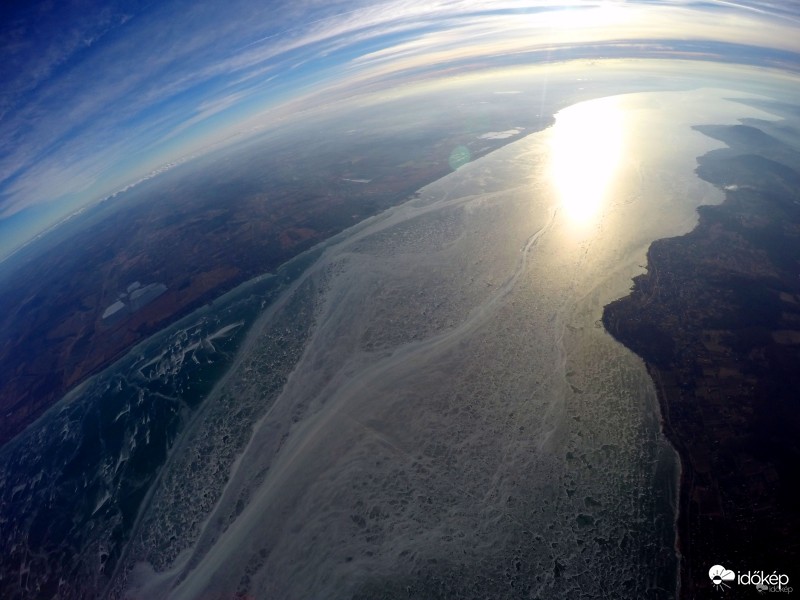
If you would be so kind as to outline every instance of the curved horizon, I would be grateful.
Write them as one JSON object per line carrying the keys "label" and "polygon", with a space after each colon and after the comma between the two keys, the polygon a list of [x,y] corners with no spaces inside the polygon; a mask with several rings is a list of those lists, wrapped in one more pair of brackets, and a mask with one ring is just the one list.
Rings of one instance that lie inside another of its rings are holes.
{"label": "curved horizon", "polygon": [[800,42],[794,34],[800,11],[767,2],[573,2],[567,6],[553,2],[386,2],[376,5],[305,3],[262,7],[246,1],[199,5],[176,0],[155,6],[131,7],[124,2],[44,11],[44,6],[7,7],[2,15],[5,92],[0,96],[0,247],[0,260],[64,219],[94,203],[207,151],[279,124],[291,123],[308,111],[325,112],[333,103],[346,103],[359,96],[400,89],[408,85],[494,69],[590,59],[656,58],[744,64],[796,72],[800,59]]}

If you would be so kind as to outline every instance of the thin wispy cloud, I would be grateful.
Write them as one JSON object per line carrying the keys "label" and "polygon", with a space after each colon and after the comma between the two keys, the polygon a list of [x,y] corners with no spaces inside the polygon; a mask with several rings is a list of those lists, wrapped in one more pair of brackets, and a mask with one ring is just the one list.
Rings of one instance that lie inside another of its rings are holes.
{"label": "thin wispy cloud", "polygon": [[[34,206],[57,206],[63,197],[84,194],[85,203],[113,190],[97,187],[136,178],[182,139],[187,152],[200,130],[224,114],[233,114],[244,106],[288,114],[293,107],[312,103],[314,94],[355,93],[372,85],[455,64],[480,64],[501,56],[534,56],[543,49],[590,44],[621,44],[627,40],[673,40],[726,42],[789,53],[800,53],[796,22],[800,13],[789,4],[772,2],[596,1],[555,2],[466,0],[359,2],[319,2],[258,3],[247,0],[205,3],[171,0],[144,6],[136,2],[75,0],[62,6],[42,2],[0,9],[0,219],[10,219]],[[696,50],[675,48],[675,55]]]}

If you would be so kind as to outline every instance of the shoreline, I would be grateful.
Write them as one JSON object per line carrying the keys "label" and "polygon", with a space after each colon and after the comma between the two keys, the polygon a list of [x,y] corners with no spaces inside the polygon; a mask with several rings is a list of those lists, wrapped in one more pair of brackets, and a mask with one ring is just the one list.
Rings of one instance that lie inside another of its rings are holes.
{"label": "shoreline", "polygon": [[[678,598],[687,599],[713,591],[707,570],[717,563],[735,571],[761,570],[796,575],[800,546],[796,539],[800,516],[794,505],[800,481],[792,462],[800,452],[797,441],[800,434],[797,403],[800,321],[800,281],[797,276],[800,247],[800,152],[769,134],[798,118],[781,113],[788,121],[754,121],[761,129],[748,125],[695,127],[699,131],[728,145],[698,157],[697,175],[722,190],[726,197],[720,205],[700,207],[698,225],[685,235],[657,240],[647,250],[647,272],[634,278],[630,294],[605,306],[602,321],[610,335],[643,359],[657,391],[663,433],[679,456],[681,473],[675,533],[679,565]],[[750,586],[735,586],[725,592],[731,597],[746,597]]]}
{"label": "shoreline", "polygon": [[[406,159],[415,159],[400,169],[400,175],[375,177],[355,191],[341,186],[325,190],[325,194],[312,187],[298,191],[289,186],[273,192],[275,207],[257,207],[266,232],[259,239],[247,230],[244,241],[226,248],[219,256],[198,255],[191,271],[170,267],[173,262],[159,253],[198,251],[201,245],[188,235],[173,249],[151,239],[155,234],[143,234],[153,276],[167,286],[167,292],[147,306],[113,325],[101,319],[102,304],[96,307],[86,297],[103,294],[115,282],[97,278],[112,266],[120,271],[118,289],[142,276],[124,260],[125,249],[106,259],[100,259],[89,269],[84,265],[74,268],[59,264],[67,254],[60,247],[78,235],[89,235],[94,242],[84,252],[92,258],[135,234],[111,232],[106,223],[125,217],[127,229],[161,232],[160,222],[186,211],[192,183],[182,173],[194,164],[201,168],[208,157],[152,179],[126,193],[133,195],[126,205],[99,203],[81,213],[85,221],[70,219],[27,246],[30,257],[8,268],[7,285],[19,290],[19,305],[10,302],[10,314],[25,310],[24,299],[37,294],[27,289],[42,282],[59,293],[63,312],[53,312],[43,324],[35,324],[43,334],[31,335],[29,322],[22,318],[7,327],[11,342],[0,356],[4,368],[15,375],[0,388],[0,406],[7,415],[0,429],[0,449],[6,446],[47,413],[60,399],[128,354],[133,347],[257,277],[276,272],[304,253],[310,251],[349,229],[411,199],[421,189],[449,175],[453,168],[437,153],[437,146],[416,148]],[[476,138],[463,143],[473,146],[471,160],[476,160],[552,125],[553,115],[528,120],[518,135],[484,140]],[[155,216],[150,213],[146,200],[167,184],[177,186],[172,203]],[[210,200],[200,207],[188,206],[193,219],[212,227],[218,205]],[[254,210],[250,197],[237,198],[229,219]],[[76,291],[66,287],[75,277],[96,283]],[[43,350],[39,343],[60,326],[64,331]],[[461,132],[450,134],[454,144],[463,141]],[[294,212],[296,203],[303,202],[303,209]],[[81,346],[80,361],[74,348]]]}
{"label": "shoreline", "polygon": [[690,488],[691,465],[685,457],[685,448],[680,448],[676,443],[677,438],[669,418],[667,393],[664,387],[660,370],[646,363],[647,371],[653,381],[659,406],[661,431],[677,456],[678,476],[676,480],[678,487],[676,495],[676,502],[674,520],[674,550],[677,560],[675,598],[683,598],[682,589],[685,576],[683,572],[684,566],[687,562],[687,548],[682,544],[682,540],[687,539],[688,533],[684,516],[688,508],[688,497],[683,491]]}

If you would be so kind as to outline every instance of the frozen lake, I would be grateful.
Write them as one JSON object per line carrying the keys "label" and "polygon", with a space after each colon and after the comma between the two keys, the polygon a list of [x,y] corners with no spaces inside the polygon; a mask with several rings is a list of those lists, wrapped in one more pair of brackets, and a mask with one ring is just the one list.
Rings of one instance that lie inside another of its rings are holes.
{"label": "frozen lake", "polygon": [[[591,100],[561,111],[553,128],[524,137],[424,188],[415,198],[328,241],[322,255],[260,318],[241,349],[234,367],[217,385],[189,432],[171,455],[125,559],[136,566],[128,579],[128,593],[139,598],[191,598],[248,592],[257,598],[408,597],[567,597],[674,598],[677,572],[673,527],[678,467],[675,454],[661,435],[655,393],[642,361],[615,342],[598,324],[604,304],[626,294],[652,240],[681,234],[694,227],[697,205],[721,202],[722,194],[695,176],[696,157],[721,145],[690,128],[697,123],[734,123],[739,117],[771,117],[725,98],[733,93],[711,89],[688,92],[641,93]],[[225,443],[231,431],[246,432],[243,452],[225,462]],[[282,373],[281,356],[300,356],[290,373]]]}

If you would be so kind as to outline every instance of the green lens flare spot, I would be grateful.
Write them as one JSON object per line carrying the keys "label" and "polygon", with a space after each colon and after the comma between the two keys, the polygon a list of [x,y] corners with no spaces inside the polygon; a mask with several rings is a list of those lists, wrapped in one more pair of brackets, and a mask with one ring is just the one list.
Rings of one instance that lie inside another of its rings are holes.
{"label": "green lens flare spot", "polygon": [[467,147],[461,145],[454,148],[451,153],[448,160],[450,166],[452,170],[456,170],[467,163],[471,160],[471,153]]}

